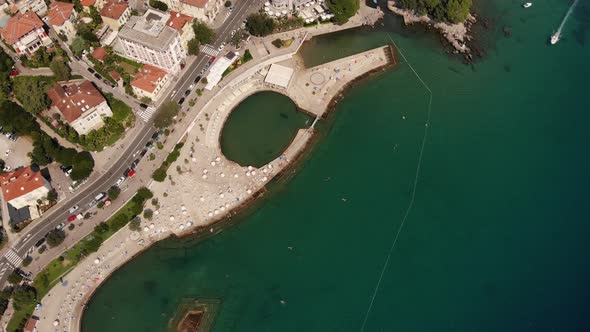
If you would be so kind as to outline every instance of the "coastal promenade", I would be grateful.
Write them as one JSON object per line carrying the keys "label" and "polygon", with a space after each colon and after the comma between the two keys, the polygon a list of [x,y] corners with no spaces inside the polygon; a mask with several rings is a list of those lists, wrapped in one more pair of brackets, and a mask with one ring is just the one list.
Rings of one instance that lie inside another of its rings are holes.
{"label": "coastal promenade", "polygon": [[[302,110],[320,118],[330,109],[332,101],[340,97],[343,89],[356,80],[376,71],[384,70],[394,64],[391,46],[382,47],[311,68],[305,68],[302,60],[295,54],[308,35],[299,31],[291,31],[295,42],[289,47],[276,51],[268,56],[255,55],[255,60],[242,66],[227,76],[217,88],[212,98],[200,99],[194,108],[201,109],[179,141],[184,143],[180,156],[168,169],[168,178],[163,182],[152,182],[149,186],[158,202],[155,206],[148,202],[146,207],[154,210],[153,219],[142,221],[142,231],[135,232],[126,227],[122,229],[102,245],[98,252],[91,254],[65,276],[41,301],[43,309],[33,314],[40,318],[37,326],[40,331],[79,331],[84,307],[94,291],[112,272],[154,243],[172,235],[181,236],[204,230],[215,234],[221,228],[214,223],[225,218],[253,200],[265,187],[268,182],[292,164],[306,148],[315,132],[313,128],[300,130],[290,145],[281,156],[260,168],[238,164],[225,158],[221,152],[219,140],[224,123],[231,112],[239,103],[252,94],[266,90],[279,92],[290,97]],[[265,83],[264,78],[270,66],[275,63],[292,68],[294,73],[287,89]]]}

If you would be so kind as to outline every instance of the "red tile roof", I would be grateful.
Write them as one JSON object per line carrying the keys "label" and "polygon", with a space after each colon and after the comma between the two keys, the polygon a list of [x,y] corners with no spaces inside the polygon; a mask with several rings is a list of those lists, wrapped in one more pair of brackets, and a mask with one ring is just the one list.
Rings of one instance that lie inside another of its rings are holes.
{"label": "red tile roof", "polygon": [[7,173],[0,174],[0,185],[2,189],[3,196],[5,201],[8,202],[16,198],[31,192],[39,188],[44,186],[42,175],[39,171],[33,172],[30,166],[18,169],[17,169]]}
{"label": "red tile roof", "polygon": [[162,79],[167,76],[167,72],[157,67],[146,64],[144,64],[131,82],[131,85],[147,92],[152,93],[156,88],[158,79]]}
{"label": "red tile roof", "polygon": [[0,31],[3,38],[7,43],[11,45],[15,43],[22,37],[28,33],[38,28],[43,26],[43,23],[35,13],[31,11],[28,11],[24,13],[18,13],[9,19],[8,20],[5,28]]}
{"label": "red tile roof", "polygon": [[192,16],[185,15],[174,11],[170,11],[170,17],[167,23],[167,25],[177,30],[181,30],[187,23],[190,24],[193,20]]}
{"label": "red tile roof", "polygon": [[97,0],[80,0],[81,5],[84,6],[88,7],[94,5],[96,1]]}
{"label": "red tile roof", "polygon": [[192,6],[200,7],[201,8],[205,8],[207,4],[208,0],[179,0],[182,2],[188,4]]}
{"label": "red tile roof", "polygon": [[97,60],[101,61],[102,62],[106,56],[107,54],[106,49],[102,47],[98,47],[93,51],[92,56],[93,57]]}
{"label": "red tile roof", "polygon": [[60,2],[53,2],[50,6],[48,14],[48,24],[52,25],[59,26],[63,25],[70,17],[74,8],[74,4],[70,3]]}
{"label": "red tile roof", "polygon": [[116,0],[113,0],[106,3],[100,13],[101,16],[117,20],[120,18],[128,7],[128,3],[126,2],[120,2]]}
{"label": "red tile roof", "polygon": [[50,89],[47,93],[52,102],[52,106],[55,106],[69,123],[73,122],[81,116],[85,112],[100,104],[106,100],[95,86],[89,81],[84,81],[80,84],[79,82],[57,82],[54,87]]}
{"label": "red tile roof", "polygon": [[118,72],[114,71],[110,71],[109,74],[111,77],[117,81],[121,79],[122,78],[120,74]]}

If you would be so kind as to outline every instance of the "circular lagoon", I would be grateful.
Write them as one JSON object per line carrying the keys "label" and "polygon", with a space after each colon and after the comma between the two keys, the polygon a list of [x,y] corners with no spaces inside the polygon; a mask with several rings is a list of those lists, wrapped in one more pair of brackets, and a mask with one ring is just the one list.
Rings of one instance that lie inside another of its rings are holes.
{"label": "circular lagoon", "polygon": [[263,91],[248,97],[243,101],[232,111],[224,125],[220,140],[222,152],[227,158],[244,166],[250,165],[260,167],[280,156],[282,152],[286,149],[295,137],[299,129],[309,127],[314,120],[308,115],[299,111],[293,101],[288,97],[275,92]]}

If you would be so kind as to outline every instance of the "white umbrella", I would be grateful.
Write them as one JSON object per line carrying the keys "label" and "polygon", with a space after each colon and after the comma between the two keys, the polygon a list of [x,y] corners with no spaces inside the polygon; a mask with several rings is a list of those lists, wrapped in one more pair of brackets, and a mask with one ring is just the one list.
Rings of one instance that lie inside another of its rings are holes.
{"label": "white umbrella", "polygon": [[[100,263],[100,259],[98,258],[97,257],[94,261],[95,264],[99,264]],[[75,283],[78,284],[78,282]]]}
{"label": "white umbrella", "polygon": [[59,320],[57,319],[53,322],[53,326],[58,326],[59,324]]}
{"label": "white umbrella", "polygon": [[267,12],[268,12],[271,10],[267,7],[266,7],[263,9]]}

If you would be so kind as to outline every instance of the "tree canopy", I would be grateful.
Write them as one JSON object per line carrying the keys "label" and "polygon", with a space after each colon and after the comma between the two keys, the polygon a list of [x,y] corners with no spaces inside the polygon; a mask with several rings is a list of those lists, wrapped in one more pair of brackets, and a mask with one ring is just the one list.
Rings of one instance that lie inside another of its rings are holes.
{"label": "tree canopy", "polygon": [[156,9],[158,9],[162,11],[166,11],[168,10],[168,6],[166,3],[156,0],[150,0],[149,3],[150,6]]}
{"label": "tree canopy", "polygon": [[50,68],[54,74],[54,75],[58,81],[62,81],[69,80],[69,79],[71,75],[71,71],[64,61],[64,60],[65,59],[56,57],[51,61],[50,66]]}
{"label": "tree canopy", "polygon": [[179,110],[178,104],[173,101],[168,101],[161,106],[156,114],[154,118],[154,124],[157,128],[161,129],[170,126],[173,122],[173,118],[178,114]]}
{"label": "tree canopy", "polygon": [[65,232],[62,230],[53,229],[48,233],[47,238],[47,243],[50,247],[54,247],[60,245],[65,239]]}
{"label": "tree canopy", "polygon": [[359,0],[327,0],[326,4],[330,10],[334,15],[334,22],[341,24],[346,23],[350,18],[356,14],[360,7]]}
{"label": "tree canopy", "polygon": [[49,107],[51,103],[49,98],[46,94],[46,92],[50,86],[50,82],[47,78],[43,78],[32,76],[18,76],[13,79],[13,85],[14,95],[28,112],[35,114]]}
{"label": "tree canopy", "polygon": [[198,54],[200,50],[199,48],[200,44],[198,40],[195,37],[188,42],[188,54],[191,55],[196,55]]}
{"label": "tree canopy", "polygon": [[195,36],[195,39],[201,44],[208,44],[212,43],[215,37],[215,32],[204,23],[199,21],[195,21],[193,24],[193,28]]}
{"label": "tree canopy", "polygon": [[468,15],[472,5],[472,0],[400,0],[401,6],[408,9],[412,9],[422,15],[426,14],[439,21],[444,21],[452,23],[459,23],[465,21]]}
{"label": "tree canopy", "polygon": [[268,16],[264,14],[258,13],[254,13],[249,15],[247,19],[246,26],[247,30],[251,35],[260,36],[265,36],[271,34],[275,28],[275,24],[273,19]]}

